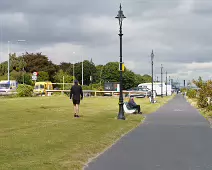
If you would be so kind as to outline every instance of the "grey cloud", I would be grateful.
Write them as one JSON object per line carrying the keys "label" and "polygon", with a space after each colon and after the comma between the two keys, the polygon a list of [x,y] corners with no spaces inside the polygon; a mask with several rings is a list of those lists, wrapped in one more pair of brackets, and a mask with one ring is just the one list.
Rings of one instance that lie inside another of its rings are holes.
{"label": "grey cloud", "polygon": [[[124,61],[130,61],[136,63],[132,70],[138,73],[150,73],[150,61],[149,56],[153,48],[155,52],[155,73],[160,74],[160,64],[163,63],[166,70],[170,73],[175,73],[183,68],[185,63],[195,62],[207,62],[211,61],[211,51],[212,37],[211,30],[212,24],[210,11],[212,11],[212,5],[211,1],[179,0],[172,1],[166,0],[122,0],[124,14],[128,17],[123,24],[123,55]],[[60,43],[67,43],[82,46],[82,53],[93,58],[94,62],[98,64],[103,64],[110,61],[119,61],[119,48],[118,21],[114,18],[117,14],[119,6],[119,1],[115,0],[100,1],[98,0],[65,0],[61,1],[55,0],[21,0],[17,1],[13,0],[0,1],[0,18],[3,19],[3,37],[4,45],[8,40],[25,39],[29,42],[27,48],[36,50],[43,47],[50,47]]]}
{"label": "grey cloud", "polygon": [[[21,2],[11,1],[3,2],[2,0],[0,3],[0,8],[5,9],[1,12],[4,14],[10,13],[17,14],[21,12],[23,14],[26,24],[24,25],[16,23],[15,27],[10,27],[11,17],[4,15],[4,19],[5,23],[3,23],[4,38],[3,39],[5,43],[9,39],[16,39],[19,37],[23,37],[29,40],[34,44],[50,44],[64,42],[82,43],[89,42],[97,36],[99,35],[93,36],[96,34],[90,35],[83,34],[83,30],[81,20],[91,15],[91,16],[95,17],[100,15],[110,15],[110,12],[114,13],[113,17],[115,22],[115,11],[112,10],[111,5],[110,5],[112,1],[102,2],[95,0],[91,2],[89,1],[74,1],[64,0],[61,4],[61,1],[47,1],[22,0]],[[114,6],[114,10],[116,7],[118,10],[118,6]]]}
{"label": "grey cloud", "polygon": [[212,12],[212,4],[210,0],[204,0],[198,1],[196,0],[195,3],[195,8],[193,10],[194,13],[198,15],[210,16],[211,18]]}

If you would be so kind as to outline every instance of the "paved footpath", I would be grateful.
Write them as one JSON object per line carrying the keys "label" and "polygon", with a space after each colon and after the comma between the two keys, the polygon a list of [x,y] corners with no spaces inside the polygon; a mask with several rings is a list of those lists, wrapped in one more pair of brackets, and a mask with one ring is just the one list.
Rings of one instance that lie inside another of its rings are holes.
{"label": "paved footpath", "polygon": [[212,128],[210,128],[208,121],[203,118],[198,111],[191,106],[181,95],[178,95],[168,103],[162,107],[156,112],[148,116],[143,124],[125,136],[103,154],[88,164],[85,170],[212,170]]}

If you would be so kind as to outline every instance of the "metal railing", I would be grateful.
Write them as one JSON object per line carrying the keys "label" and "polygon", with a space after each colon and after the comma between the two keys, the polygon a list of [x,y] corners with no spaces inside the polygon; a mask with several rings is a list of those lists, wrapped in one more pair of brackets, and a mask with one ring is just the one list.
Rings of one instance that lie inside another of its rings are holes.
{"label": "metal railing", "polygon": [[[83,90],[84,95],[86,96],[87,94],[91,94],[88,96],[98,96],[98,94],[102,94],[99,96],[105,96],[103,95],[107,96],[109,95],[110,96],[118,96],[119,94],[119,92],[117,91],[104,91],[88,90]],[[134,96],[139,95],[143,95],[144,97],[148,97],[148,93],[146,91],[145,95],[144,92],[127,91],[123,91],[123,95],[124,93],[126,97],[127,96],[134,95]],[[70,90],[46,90],[47,95],[49,96],[53,93],[56,92],[60,92],[62,94],[66,93],[70,93]]]}

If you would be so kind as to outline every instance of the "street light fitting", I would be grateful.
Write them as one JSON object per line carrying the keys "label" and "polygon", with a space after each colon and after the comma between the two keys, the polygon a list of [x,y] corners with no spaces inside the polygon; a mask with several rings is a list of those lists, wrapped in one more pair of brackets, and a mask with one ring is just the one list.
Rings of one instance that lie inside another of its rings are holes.
{"label": "street light fitting", "polygon": [[119,20],[119,24],[121,28],[122,26],[122,22],[124,18],[126,18],[123,13],[121,4],[120,3],[120,8],[118,12],[118,15],[114,18],[117,18]]}
{"label": "street light fitting", "polygon": [[153,61],[154,57],[154,54],[152,49],[151,57],[151,61]]}

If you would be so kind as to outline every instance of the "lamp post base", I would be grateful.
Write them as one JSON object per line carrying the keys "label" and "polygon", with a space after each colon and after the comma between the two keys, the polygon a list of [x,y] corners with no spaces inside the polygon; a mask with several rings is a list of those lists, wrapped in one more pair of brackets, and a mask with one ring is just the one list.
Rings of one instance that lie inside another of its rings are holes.
{"label": "lamp post base", "polygon": [[154,103],[154,98],[152,96],[151,100],[151,104],[152,102],[154,105],[155,101]]}
{"label": "lamp post base", "polygon": [[124,116],[119,113],[118,117],[116,118],[120,120],[125,120],[125,116]]}
{"label": "lamp post base", "polygon": [[119,106],[119,111],[117,119],[125,120],[124,111],[123,107],[123,103],[120,103]]}

